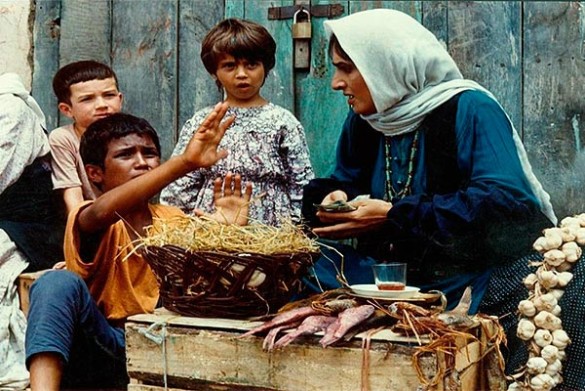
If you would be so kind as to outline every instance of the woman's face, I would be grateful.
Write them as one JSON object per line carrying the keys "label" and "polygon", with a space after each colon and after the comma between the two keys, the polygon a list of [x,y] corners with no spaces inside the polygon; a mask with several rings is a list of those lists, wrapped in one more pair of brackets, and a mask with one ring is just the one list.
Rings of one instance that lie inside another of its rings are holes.
{"label": "woman's face", "polygon": [[348,97],[348,103],[356,114],[365,115],[373,114],[377,112],[369,90],[361,74],[352,62],[342,58],[334,47],[332,51],[332,60],[335,70],[332,80],[331,85],[334,90],[342,91],[344,95]]}

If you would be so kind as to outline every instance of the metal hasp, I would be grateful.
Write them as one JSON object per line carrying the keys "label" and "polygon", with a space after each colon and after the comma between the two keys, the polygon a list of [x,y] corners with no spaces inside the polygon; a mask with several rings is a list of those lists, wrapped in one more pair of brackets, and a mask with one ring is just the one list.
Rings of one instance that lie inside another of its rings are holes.
{"label": "metal hasp", "polygon": [[293,19],[292,29],[293,47],[293,63],[294,69],[301,70],[310,70],[312,28],[311,23],[311,17],[326,17],[328,18],[342,15],[344,10],[343,6],[339,4],[331,4],[327,5],[300,5],[284,7],[272,7],[268,9],[268,19],[271,20]]}

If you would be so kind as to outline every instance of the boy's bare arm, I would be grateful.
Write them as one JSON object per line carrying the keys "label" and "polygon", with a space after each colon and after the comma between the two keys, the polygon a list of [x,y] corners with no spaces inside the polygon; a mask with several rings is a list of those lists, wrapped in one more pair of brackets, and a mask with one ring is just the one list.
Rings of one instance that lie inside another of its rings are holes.
{"label": "boy's bare arm", "polygon": [[218,145],[226,130],[232,123],[235,118],[231,117],[222,122],[228,107],[226,102],[216,104],[214,109],[206,118],[193,136],[183,153],[172,158],[158,167],[115,188],[103,194],[91,205],[82,211],[78,218],[78,227],[83,232],[97,232],[116,222],[119,216],[146,206],[149,200],[167,185],[180,177],[197,168],[210,166],[227,155],[227,151],[218,149]]}
{"label": "boy's bare arm", "polygon": [[65,204],[67,215],[80,204],[84,201],[83,192],[81,186],[74,187],[63,189],[63,199]]}

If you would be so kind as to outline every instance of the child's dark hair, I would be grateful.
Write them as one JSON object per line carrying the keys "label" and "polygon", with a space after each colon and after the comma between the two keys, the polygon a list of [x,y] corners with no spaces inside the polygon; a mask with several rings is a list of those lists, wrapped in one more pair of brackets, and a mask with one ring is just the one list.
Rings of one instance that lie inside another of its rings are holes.
{"label": "child's dark hair", "polygon": [[116,113],[98,120],[91,124],[82,136],[80,144],[80,154],[84,163],[98,166],[103,169],[106,155],[107,155],[109,142],[112,140],[121,138],[131,134],[150,137],[155,145],[160,157],[160,142],[157,133],[150,123],[144,119],[125,113]]}
{"label": "child's dark hair", "polygon": [[337,38],[333,33],[330,38],[329,43],[328,52],[330,57],[332,57],[333,52],[337,53],[343,60],[353,63],[353,61],[341,46]]}
{"label": "child's dark hair", "polygon": [[57,98],[59,103],[64,103],[71,104],[71,94],[70,87],[74,84],[94,80],[102,80],[113,77],[118,88],[118,81],[114,71],[108,66],[99,62],[91,60],[85,60],[71,63],[60,68],[53,78],[53,90]]}
{"label": "child's dark hair", "polygon": [[227,54],[231,55],[237,59],[245,59],[252,62],[260,61],[263,64],[266,77],[275,64],[276,42],[266,28],[259,24],[251,21],[241,19],[231,18],[220,22],[211,29],[206,35],[203,40],[201,50],[201,59],[206,69],[210,74],[214,75],[217,70],[217,66],[220,59],[223,54]]}

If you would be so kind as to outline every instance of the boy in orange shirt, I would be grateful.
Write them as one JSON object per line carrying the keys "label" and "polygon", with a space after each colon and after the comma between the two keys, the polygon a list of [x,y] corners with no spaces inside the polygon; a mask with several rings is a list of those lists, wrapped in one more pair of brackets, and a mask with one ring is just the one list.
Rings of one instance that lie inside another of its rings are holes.
{"label": "boy in orange shirt", "polygon": [[[44,275],[32,286],[30,294],[31,301],[26,341],[26,353],[32,390],[57,390],[62,386],[119,386],[127,384],[125,368],[125,344],[123,323],[129,315],[154,311],[158,298],[158,288],[155,277],[145,260],[137,253],[129,255],[133,251],[132,241],[145,233],[144,228],[158,222],[153,218],[183,215],[179,208],[149,204],[149,200],[170,182],[199,167],[208,167],[227,155],[227,151],[216,149],[223,135],[233,121],[233,117],[221,122],[227,109],[227,103],[217,105],[195,133],[184,153],[160,165],[160,145],[155,131],[145,120],[126,114],[118,113],[97,121],[89,126],[81,141],[81,152],[89,179],[104,193],[94,201],[87,201],[70,213],[66,231],[65,250],[68,271],[52,271]],[[252,192],[251,185],[246,185],[242,195],[240,177],[228,174],[223,183],[220,178],[215,183],[215,199],[218,212],[210,216],[219,221],[247,225],[248,204]],[[110,382],[115,378],[122,379],[118,384]]]}

